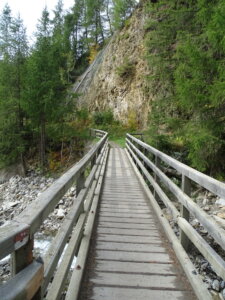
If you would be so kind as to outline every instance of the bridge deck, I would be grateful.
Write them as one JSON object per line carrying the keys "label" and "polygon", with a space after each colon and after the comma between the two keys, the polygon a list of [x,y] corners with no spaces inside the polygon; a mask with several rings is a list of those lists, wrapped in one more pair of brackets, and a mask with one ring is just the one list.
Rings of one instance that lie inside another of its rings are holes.
{"label": "bridge deck", "polygon": [[157,220],[145,194],[126,155],[124,150],[119,148],[111,148],[109,157],[100,204],[96,227],[93,237],[89,253],[86,271],[80,293],[79,299],[108,300],[134,300],[138,299],[142,300],[151,299],[196,299],[189,284],[186,279],[184,274],[171,249],[170,244],[162,231],[160,224]]}

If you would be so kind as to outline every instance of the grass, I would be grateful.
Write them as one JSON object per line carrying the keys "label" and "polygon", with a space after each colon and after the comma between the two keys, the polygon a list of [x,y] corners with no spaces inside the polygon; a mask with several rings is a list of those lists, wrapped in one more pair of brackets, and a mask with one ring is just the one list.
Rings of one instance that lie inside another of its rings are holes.
{"label": "grass", "polygon": [[113,141],[112,142],[119,145],[120,147],[125,148],[125,144],[126,144],[125,140],[125,136],[123,137],[117,137],[109,138],[109,141]]}

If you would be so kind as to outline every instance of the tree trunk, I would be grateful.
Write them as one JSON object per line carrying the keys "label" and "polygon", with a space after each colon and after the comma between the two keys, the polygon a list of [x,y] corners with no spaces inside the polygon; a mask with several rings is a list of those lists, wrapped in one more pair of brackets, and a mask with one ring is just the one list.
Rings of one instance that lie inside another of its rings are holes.
{"label": "tree trunk", "polygon": [[44,116],[41,117],[40,134],[40,165],[42,169],[45,167],[46,163],[46,157],[45,153],[46,149],[46,139],[45,124],[45,120]]}

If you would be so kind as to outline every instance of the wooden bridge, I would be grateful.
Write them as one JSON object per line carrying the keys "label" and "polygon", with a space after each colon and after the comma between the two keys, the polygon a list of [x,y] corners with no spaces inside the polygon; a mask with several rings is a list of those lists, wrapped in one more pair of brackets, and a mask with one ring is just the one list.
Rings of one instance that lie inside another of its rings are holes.
{"label": "wooden bridge", "polygon": [[[225,280],[225,262],[189,223],[191,217],[197,218],[219,246],[225,250],[225,231],[212,217],[198,207],[190,197],[193,182],[221,197],[225,198],[225,184],[203,174],[175,160],[133,136],[128,134],[126,141],[126,149],[109,147],[107,133],[99,130],[93,130],[94,134],[99,137],[99,142],[74,166],[61,177],[17,217],[7,225],[0,228],[0,260],[11,253],[12,278],[6,283],[0,286],[0,300],[57,299],[73,300],[78,299],[108,300],[165,299],[213,299],[189,258],[186,251],[192,243],[212,266],[216,274]],[[45,256],[41,258],[33,258],[34,235],[68,189],[74,185],[76,186],[76,196],[69,212]],[[174,234],[167,217],[160,207],[166,207],[170,213],[170,218],[180,229],[179,238]],[[181,188],[164,173],[168,168],[172,168],[180,177]],[[76,255],[76,264],[71,272],[71,265]]]}

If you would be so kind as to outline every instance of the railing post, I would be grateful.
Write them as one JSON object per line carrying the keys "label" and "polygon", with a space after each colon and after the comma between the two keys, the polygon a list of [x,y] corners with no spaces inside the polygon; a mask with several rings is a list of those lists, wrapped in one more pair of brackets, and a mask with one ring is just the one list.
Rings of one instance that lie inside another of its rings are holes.
{"label": "railing post", "polygon": [[[12,277],[24,269],[30,264],[33,262],[33,251],[34,241],[33,237],[31,238],[29,238],[28,242],[23,246],[18,249],[11,254],[11,269]],[[41,300],[41,285],[37,292],[33,297],[32,300]]]}
{"label": "railing post", "polygon": [[34,243],[33,238],[31,239],[29,239],[27,243],[22,247],[15,251],[11,254],[11,266],[12,276],[14,276],[22,270],[31,263],[32,263],[33,259],[33,245]]}
{"label": "railing post", "polygon": [[[158,169],[160,166],[160,161],[158,157],[156,155],[155,158],[155,165]],[[154,194],[153,194],[155,199],[156,199],[157,202],[161,200],[160,199],[155,189],[154,190]],[[157,184],[159,181],[157,176],[154,172],[154,179]]]}
{"label": "railing post", "polygon": [[91,161],[91,170],[95,164],[97,159],[97,156],[96,153]]}
{"label": "railing post", "polygon": [[83,188],[84,188],[85,178],[85,173],[86,172],[82,171],[79,176],[76,183],[76,196],[78,196],[78,195]]}
{"label": "railing post", "polygon": [[[191,195],[191,181],[189,178],[182,174],[182,191],[189,196]],[[188,237],[186,235],[181,229],[180,231],[180,240],[181,244],[186,251],[187,251],[190,245],[190,241]],[[181,205],[181,217],[182,217],[188,221],[189,221],[190,215],[189,211],[187,209],[184,205]]]}

